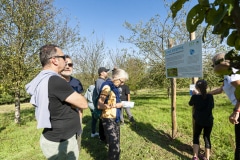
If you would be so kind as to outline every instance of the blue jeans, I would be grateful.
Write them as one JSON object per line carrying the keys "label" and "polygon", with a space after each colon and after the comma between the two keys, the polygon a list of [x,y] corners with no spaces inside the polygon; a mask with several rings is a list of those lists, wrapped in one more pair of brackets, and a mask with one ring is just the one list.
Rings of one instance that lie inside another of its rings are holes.
{"label": "blue jeans", "polygon": [[[92,120],[91,127],[93,135],[95,132],[96,134],[96,126],[98,119],[95,119],[93,115],[93,114],[91,114],[92,116]],[[91,112],[92,113],[93,112],[92,108],[91,110],[90,108]]]}

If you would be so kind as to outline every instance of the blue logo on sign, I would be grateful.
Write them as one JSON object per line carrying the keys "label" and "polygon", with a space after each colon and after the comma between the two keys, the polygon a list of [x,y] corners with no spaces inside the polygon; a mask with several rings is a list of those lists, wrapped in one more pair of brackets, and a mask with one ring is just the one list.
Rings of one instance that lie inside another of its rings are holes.
{"label": "blue logo on sign", "polygon": [[190,55],[192,55],[196,52],[195,51],[194,49],[190,49]]}

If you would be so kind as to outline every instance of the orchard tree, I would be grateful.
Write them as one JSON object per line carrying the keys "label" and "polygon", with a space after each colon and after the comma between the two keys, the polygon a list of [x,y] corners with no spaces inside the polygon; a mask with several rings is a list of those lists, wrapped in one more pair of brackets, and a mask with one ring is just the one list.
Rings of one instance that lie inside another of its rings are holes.
{"label": "orchard tree", "polygon": [[[197,30],[198,25],[202,24],[204,21],[207,25],[205,31],[203,35],[203,41],[204,41],[206,37],[206,33],[210,26],[213,26],[212,30],[212,34],[220,35],[222,40],[221,39],[222,42],[224,38],[227,38],[227,44],[232,47],[235,47],[236,50],[240,50],[240,0],[216,0],[210,4],[209,0],[199,0],[197,4],[189,11],[187,15],[186,22],[187,30],[191,33]],[[188,0],[177,0],[171,5],[172,16],[175,20],[177,13],[181,10],[183,6]]]}
{"label": "orchard tree", "polygon": [[[185,16],[185,12],[183,9],[173,20],[170,12],[167,17],[163,17],[156,15],[152,18],[146,23],[141,22],[135,25],[133,25],[127,22],[125,23],[125,27],[133,32],[128,38],[121,36],[120,39],[121,41],[131,43],[141,50],[137,53],[145,59],[148,65],[148,73],[147,71],[149,81],[147,81],[150,86],[159,87],[169,87],[170,85],[165,72],[165,59],[164,52],[167,48],[168,42],[167,44],[168,39],[173,39],[175,45],[182,44],[187,41],[190,41],[189,36],[190,35],[186,28],[187,28],[184,18]],[[203,26],[199,25],[196,29],[195,33],[197,38],[201,37],[204,31],[207,36],[205,39],[205,43],[203,43],[203,61],[206,57],[210,57],[215,54],[216,51],[229,49],[225,45],[221,44],[221,38],[217,35],[211,34],[209,30],[205,30]],[[177,81],[178,86],[188,87],[191,82],[188,78],[178,78]],[[208,80],[208,77],[212,79],[216,78],[216,74],[204,74],[204,77],[200,77]],[[212,65],[209,63],[203,63],[203,65],[210,65],[208,66],[203,66],[204,69],[209,69]],[[210,25],[209,29],[213,28]]]}
{"label": "orchard tree", "polygon": [[[174,45],[178,45],[190,40],[189,37],[189,33],[186,29],[186,25],[183,18],[185,15],[185,11],[180,11],[182,12],[174,20],[169,10],[166,17],[161,17],[160,15],[156,15],[147,22],[146,23],[140,22],[135,25],[125,22],[125,27],[133,33],[128,38],[121,36],[119,41],[123,42],[132,43],[141,50],[137,53],[145,59],[148,65],[148,72],[149,76],[148,77],[149,81],[147,81],[150,86],[159,87],[165,87],[169,88],[170,86],[169,80],[166,78],[165,67],[165,57],[164,52],[168,47],[168,39],[173,39]],[[178,79],[178,83],[185,87],[188,83],[189,86],[189,79],[183,78]],[[166,5],[166,10],[170,9],[169,8],[168,4],[164,4]],[[198,32],[195,34],[198,35]]]}
{"label": "orchard tree", "polygon": [[132,91],[136,92],[137,90],[142,88],[143,87],[147,85],[145,84],[142,81],[146,75],[147,69],[146,64],[147,63],[138,56],[135,56],[135,50],[129,51],[128,49],[124,49],[120,50],[117,49],[114,53],[114,51],[109,51],[109,56],[114,66],[115,67],[123,69],[127,72],[129,76],[129,80],[126,82]]}
{"label": "orchard tree", "polygon": [[84,86],[85,88],[90,85],[95,83],[95,81],[98,77],[98,68],[101,67],[110,67],[109,63],[107,63],[108,61],[107,55],[105,47],[105,43],[102,39],[100,40],[96,38],[96,40],[92,40],[86,39],[83,40],[80,48],[76,51],[72,55],[74,63],[74,67],[75,77],[81,80],[81,82],[88,86]]}
{"label": "orchard tree", "polygon": [[210,55],[206,55],[206,56],[203,61],[203,75],[204,79],[208,82],[208,87],[211,91],[214,87],[218,87],[222,85],[221,79],[222,80],[223,80],[221,76],[220,78],[216,73],[215,75],[212,65],[213,65],[212,62],[212,56]]}
{"label": "orchard tree", "polygon": [[[161,15],[156,15],[147,22],[146,23],[140,22],[135,25],[125,22],[125,27],[133,33],[129,37],[125,37],[121,36],[119,41],[130,43],[135,45],[139,50],[138,54],[142,57],[150,68],[155,68],[153,67],[159,65],[164,66],[165,60],[164,50],[166,50],[168,45],[168,39],[174,39],[174,45],[181,44],[189,39],[189,35],[185,28],[181,26],[186,24],[181,23],[181,18],[172,20],[170,14],[166,18],[159,16]],[[165,75],[165,67],[160,67],[162,68],[158,68],[157,72],[152,72],[152,77],[158,77],[158,75]],[[165,79],[158,79],[158,81],[166,81],[162,83],[169,85],[168,79],[164,78]],[[158,83],[153,83],[156,84]]]}
{"label": "orchard tree", "polygon": [[26,84],[40,71],[41,67],[38,56],[38,49],[43,45],[47,43],[54,43],[62,47],[69,46],[65,44],[72,44],[79,39],[77,30],[72,29],[67,25],[67,21],[62,16],[60,21],[57,21],[57,15],[61,14],[53,8],[53,0],[36,0],[32,1],[26,0],[0,0],[0,28],[0,54],[1,66],[0,74],[1,86],[3,86],[5,91],[12,94],[15,98],[15,122],[20,124],[20,97],[24,90]]}

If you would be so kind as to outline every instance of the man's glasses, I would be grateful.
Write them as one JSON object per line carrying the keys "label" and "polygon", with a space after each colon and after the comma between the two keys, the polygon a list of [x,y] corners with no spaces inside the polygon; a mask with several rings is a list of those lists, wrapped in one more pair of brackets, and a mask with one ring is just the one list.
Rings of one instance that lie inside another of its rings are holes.
{"label": "man's glasses", "polygon": [[214,67],[216,65],[220,64],[222,62],[226,60],[223,58],[222,58],[218,60],[216,61],[215,61],[213,65],[210,66]]}
{"label": "man's glasses", "polygon": [[124,80],[123,82],[120,78],[119,80],[122,85],[124,82]]}
{"label": "man's glasses", "polygon": [[64,62],[66,59],[66,55],[62,55],[64,56],[54,56],[49,58],[49,59],[54,58],[63,58]]}
{"label": "man's glasses", "polygon": [[73,63],[67,63],[66,66],[73,67]]}

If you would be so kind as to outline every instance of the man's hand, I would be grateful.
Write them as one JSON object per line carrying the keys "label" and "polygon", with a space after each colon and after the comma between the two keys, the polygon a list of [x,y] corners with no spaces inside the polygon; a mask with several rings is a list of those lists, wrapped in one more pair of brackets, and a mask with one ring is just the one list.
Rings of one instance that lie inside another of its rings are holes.
{"label": "man's hand", "polygon": [[122,108],[123,104],[120,102],[121,103],[116,103],[115,106],[115,108]]}
{"label": "man's hand", "polygon": [[233,112],[229,117],[229,121],[233,124],[238,124],[239,123],[238,120],[239,116],[239,112]]}

